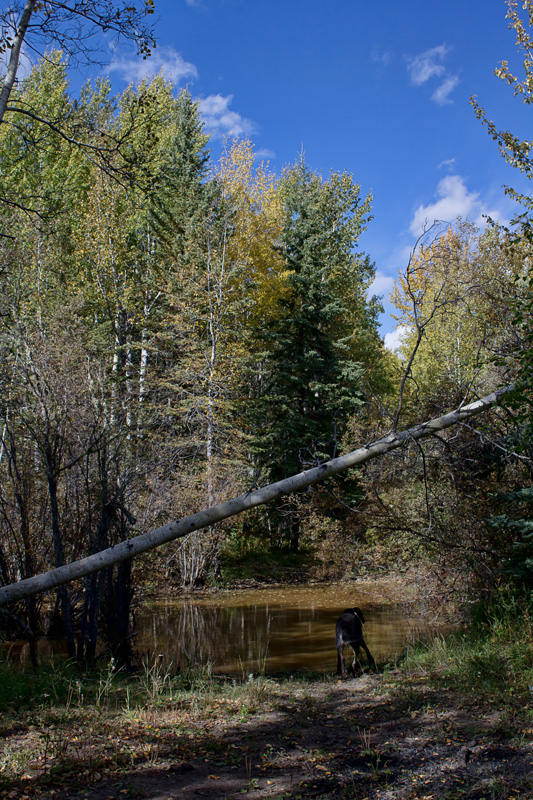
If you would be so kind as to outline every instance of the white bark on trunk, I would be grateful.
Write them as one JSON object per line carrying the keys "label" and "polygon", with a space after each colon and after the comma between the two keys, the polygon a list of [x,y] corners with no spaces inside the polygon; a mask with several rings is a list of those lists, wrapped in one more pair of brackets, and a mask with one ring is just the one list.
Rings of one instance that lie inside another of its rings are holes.
{"label": "white bark on trunk", "polygon": [[21,49],[27,30],[31,16],[34,12],[37,0],[27,0],[25,7],[22,13],[17,31],[12,41],[10,51],[10,57],[8,66],[0,95],[0,122],[2,122],[4,117],[7,105],[17,74],[20,58]]}
{"label": "white bark on trunk", "polygon": [[112,427],[115,425],[117,416],[116,411],[118,400],[118,392],[117,387],[118,383],[119,363],[119,341],[117,335],[115,335],[115,343],[113,357],[111,391],[111,402],[110,423]]}
{"label": "white bark on trunk", "polygon": [[126,346],[125,371],[126,381],[126,396],[125,400],[126,406],[126,418],[127,440],[131,442],[133,421],[132,411],[134,403],[133,398],[133,384],[132,377],[133,367],[131,346],[129,341],[127,341]]}
{"label": "white bark on trunk", "polygon": [[206,509],[145,534],[139,535],[105,550],[75,562],[0,588],[0,606],[12,601],[23,599],[100,570],[148,551],[166,543],[236,515],[248,509],[267,503],[284,495],[293,493],[320,482],[331,476],[380,456],[409,442],[427,437],[460,423],[488,409],[513,387],[505,387],[469,405],[461,407],[445,415],[400,432],[393,432],[375,442],[364,446],[343,456],[331,460],[319,466],[260,489],[249,491],[238,497]]}
{"label": "white bark on trunk", "polygon": [[146,388],[145,388],[148,364],[148,352],[147,343],[148,337],[146,328],[143,328],[141,334],[141,352],[140,357],[139,380],[139,404],[142,404],[144,400],[146,392]]}

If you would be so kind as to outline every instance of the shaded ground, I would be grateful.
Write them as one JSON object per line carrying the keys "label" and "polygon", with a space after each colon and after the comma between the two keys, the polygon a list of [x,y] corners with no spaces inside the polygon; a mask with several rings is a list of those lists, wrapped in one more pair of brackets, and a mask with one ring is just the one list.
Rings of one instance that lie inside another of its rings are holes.
{"label": "shaded ground", "polygon": [[128,712],[127,705],[115,716],[69,713],[44,726],[36,719],[3,731],[3,758],[7,748],[21,748],[32,735],[40,743],[39,758],[23,767],[21,779],[5,783],[0,795],[14,799],[55,797],[61,800],[117,800],[128,797],[150,800],[191,800],[198,798],[306,798],[370,800],[489,800],[533,797],[533,729],[527,727],[528,714],[508,703],[505,711],[472,705],[452,692],[431,689],[422,676],[404,679],[399,672],[388,675],[368,675],[341,682],[329,677],[312,681],[251,679],[248,693],[234,701],[228,693],[214,694],[195,709],[194,702]]}

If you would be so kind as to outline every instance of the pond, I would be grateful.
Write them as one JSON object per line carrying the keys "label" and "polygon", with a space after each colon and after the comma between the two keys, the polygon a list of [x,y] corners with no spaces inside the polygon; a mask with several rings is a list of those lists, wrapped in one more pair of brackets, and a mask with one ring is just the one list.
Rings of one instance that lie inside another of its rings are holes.
{"label": "pond", "polygon": [[214,672],[245,674],[264,671],[270,673],[308,668],[314,671],[334,671],[336,666],[335,635],[335,621],[344,608],[358,606],[363,610],[366,620],[364,635],[368,645],[377,660],[398,655],[407,642],[427,627],[420,615],[412,616],[411,605],[397,601],[398,592],[389,592],[382,584],[355,583],[306,585],[217,592],[199,597],[178,597],[174,600],[157,601],[143,607],[136,614],[137,633],[134,645],[136,651],[150,658],[161,654],[165,662],[182,667],[190,663],[211,664]]}

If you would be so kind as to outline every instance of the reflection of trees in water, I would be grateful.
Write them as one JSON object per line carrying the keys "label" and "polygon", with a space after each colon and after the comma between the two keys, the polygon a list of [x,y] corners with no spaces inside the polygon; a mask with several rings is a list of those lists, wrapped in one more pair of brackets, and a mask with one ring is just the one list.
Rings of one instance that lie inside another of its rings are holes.
{"label": "reflection of trees in water", "polygon": [[135,647],[141,653],[164,653],[165,659],[183,667],[189,659],[202,663],[211,662],[217,665],[233,662],[242,662],[243,668],[258,668],[266,657],[268,649],[274,649],[278,655],[293,651],[295,641],[310,634],[310,626],[316,615],[315,610],[271,608],[267,605],[234,607],[199,606],[190,601],[178,605],[169,603],[158,607],[152,611],[137,615],[138,638]]}
{"label": "reflection of trees in water", "polygon": [[220,608],[212,607],[200,607],[191,602],[178,605],[168,603],[163,606],[159,606],[150,613],[146,612],[138,617],[138,638],[136,646],[139,651],[161,653],[176,666],[185,666],[188,660],[204,663],[217,660],[225,651],[225,643],[220,634]]}
{"label": "reflection of trees in water", "polygon": [[[189,659],[194,663],[212,663],[216,669],[232,671],[259,671],[269,657],[268,669],[290,669],[308,666],[315,669],[334,669],[334,631],[336,618],[342,609],[304,608],[262,604],[237,606],[198,605],[192,600],[187,602],[160,604],[156,608],[137,615],[138,633],[136,647],[140,654],[164,653],[165,661],[184,667]],[[368,612],[365,634],[371,649],[378,657],[399,652],[409,637],[412,627],[403,609],[390,606]]]}

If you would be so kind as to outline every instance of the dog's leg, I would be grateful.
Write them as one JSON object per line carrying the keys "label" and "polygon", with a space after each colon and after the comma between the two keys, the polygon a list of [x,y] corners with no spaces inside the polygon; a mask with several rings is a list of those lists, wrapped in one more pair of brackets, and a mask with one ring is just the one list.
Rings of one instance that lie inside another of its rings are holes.
{"label": "dog's leg", "polygon": [[347,678],[347,672],[346,665],[343,652],[343,646],[339,645],[337,648],[337,674],[341,674],[343,678]]}
{"label": "dog's leg", "polygon": [[367,646],[363,639],[362,639],[360,643],[366,654],[369,663],[375,670],[377,667],[376,662],[370,651]]}
{"label": "dog's leg", "polygon": [[356,664],[360,666],[359,661],[359,643],[353,643],[350,645],[353,651],[353,659],[351,667],[352,674],[355,679],[356,676]]}

